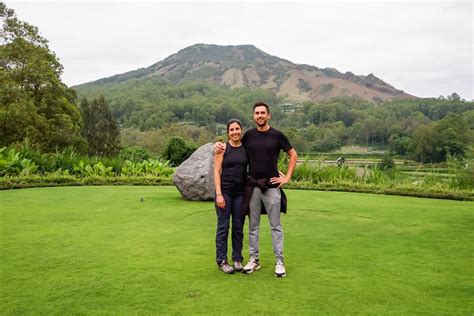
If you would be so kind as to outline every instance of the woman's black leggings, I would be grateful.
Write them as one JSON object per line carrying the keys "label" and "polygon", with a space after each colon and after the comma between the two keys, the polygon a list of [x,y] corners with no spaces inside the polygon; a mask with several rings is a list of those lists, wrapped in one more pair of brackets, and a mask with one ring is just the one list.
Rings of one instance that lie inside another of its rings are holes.
{"label": "woman's black leggings", "polygon": [[223,261],[227,259],[228,242],[227,241],[229,232],[230,220],[232,214],[232,257],[233,261],[243,261],[242,251],[243,239],[243,229],[245,217],[241,215],[242,195],[234,197],[224,193],[223,194],[225,202],[225,208],[218,208],[216,204],[217,221],[216,242],[216,261],[218,265]]}

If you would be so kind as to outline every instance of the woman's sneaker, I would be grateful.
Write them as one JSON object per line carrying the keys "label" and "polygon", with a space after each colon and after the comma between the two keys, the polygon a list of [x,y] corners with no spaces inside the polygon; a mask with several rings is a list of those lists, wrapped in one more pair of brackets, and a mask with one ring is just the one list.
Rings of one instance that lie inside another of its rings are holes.
{"label": "woman's sneaker", "polygon": [[229,263],[225,260],[219,264],[219,266],[220,270],[227,274],[231,274],[234,273],[234,268],[228,264]]}
{"label": "woman's sneaker", "polygon": [[234,261],[233,264],[234,270],[238,272],[242,271],[243,269],[243,267],[241,261]]}
{"label": "woman's sneaker", "polygon": [[258,259],[251,257],[249,261],[245,266],[242,271],[243,273],[248,274],[260,269],[260,266],[259,259]]}
{"label": "woman's sneaker", "polygon": [[276,261],[275,270],[275,276],[278,277],[284,277],[286,276],[286,272],[284,264],[282,260],[278,260]]}

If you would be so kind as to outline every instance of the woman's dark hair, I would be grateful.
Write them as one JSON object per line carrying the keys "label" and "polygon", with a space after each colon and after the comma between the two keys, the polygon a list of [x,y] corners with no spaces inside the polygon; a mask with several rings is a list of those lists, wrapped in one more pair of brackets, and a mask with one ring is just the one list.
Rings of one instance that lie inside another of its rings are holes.
{"label": "woman's dark hair", "polygon": [[228,120],[227,125],[227,133],[229,132],[229,128],[231,124],[236,123],[240,126],[241,130],[242,129],[242,125],[241,121],[235,118],[231,118],[233,119]]}
{"label": "woman's dark hair", "polygon": [[269,106],[265,103],[261,101],[260,101],[256,103],[255,103],[253,107],[254,112],[255,110],[255,108],[260,106],[264,106],[266,109],[268,113],[270,113]]}

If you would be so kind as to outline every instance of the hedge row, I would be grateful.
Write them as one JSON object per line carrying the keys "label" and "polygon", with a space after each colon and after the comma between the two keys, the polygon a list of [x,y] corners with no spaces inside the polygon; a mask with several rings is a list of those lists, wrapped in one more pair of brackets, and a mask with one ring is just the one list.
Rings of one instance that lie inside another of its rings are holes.
{"label": "hedge row", "polygon": [[81,178],[70,175],[47,176],[31,175],[32,176],[16,177],[0,177],[0,190],[25,188],[44,187],[71,186],[102,185],[173,185],[172,180],[169,178],[156,177],[152,176],[128,177],[87,177]]}
{"label": "hedge row", "polygon": [[[471,190],[452,190],[448,191],[440,188],[433,188],[406,186],[397,186],[383,187],[372,184],[365,184],[349,182],[344,182],[336,184],[332,183],[324,182],[315,183],[307,181],[293,181],[284,186],[289,189],[335,191],[367,193],[429,198],[457,200],[474,201],[474,192]],[[12,177],[0,177],[0,190],[25,188],[44,187],[69,186],[100,185],[165,185],[170,186],[174,184],[169,177],[139,176],[141,177],[89,177],[81,178],[70,175],[54,175],[48,176],[30,175],[32,176]]]}

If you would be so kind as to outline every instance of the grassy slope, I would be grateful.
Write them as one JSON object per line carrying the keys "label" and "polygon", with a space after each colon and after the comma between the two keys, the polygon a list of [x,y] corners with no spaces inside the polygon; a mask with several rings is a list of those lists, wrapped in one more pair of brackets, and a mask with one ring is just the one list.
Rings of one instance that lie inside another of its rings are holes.
{"label": "grassy slope", "polygon": [[[314,313],[429,313],[470,314],[474,309],[473,253],[474,203],[352,193],[307,191],[289,191],[289,214],[283,218],[285,233],[285,252],[288,277],[280,280],[273,277],[273,259],[267,219],[262,218],[261,251],[262,269],[251,275],[225,275],[217,270],[214,261],[215,214],[211,202],[185,202],[174,187],[65,187],[0,191],[0,314],[20,313],[159,313]],[[244,240],[245,257],[248,251]]]}

